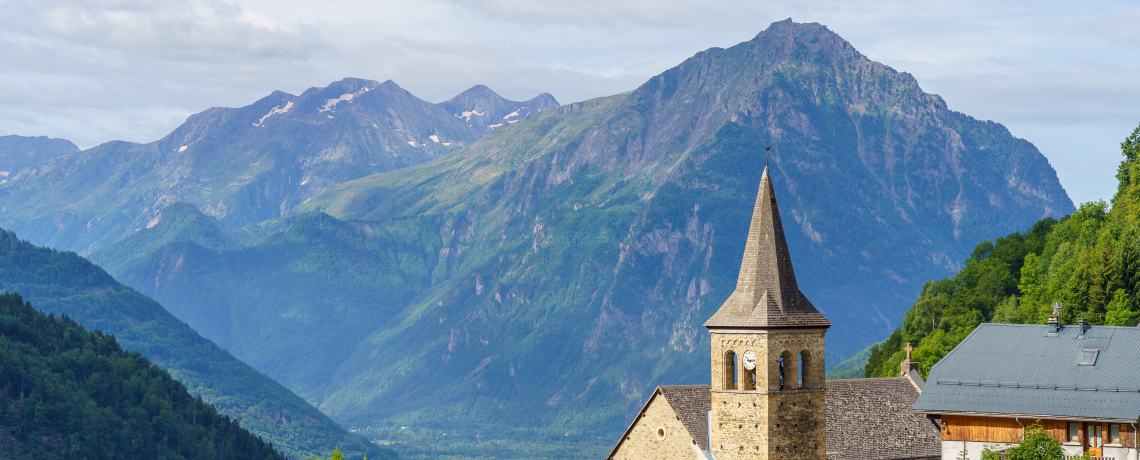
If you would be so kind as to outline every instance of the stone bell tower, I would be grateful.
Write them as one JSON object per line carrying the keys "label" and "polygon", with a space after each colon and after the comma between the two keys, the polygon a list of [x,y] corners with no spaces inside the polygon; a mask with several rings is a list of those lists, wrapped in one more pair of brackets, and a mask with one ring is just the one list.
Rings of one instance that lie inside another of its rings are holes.
{"label": "stone bell tower", "polygon": [[798,289],[769,173],[766,166],[761,180],[736,289],[724,304],[705,324],[711,334],[711,411],[709,417],[709,448],[718,460],[746,459],[825,459],[825,392],[824,333],[831,324]]}

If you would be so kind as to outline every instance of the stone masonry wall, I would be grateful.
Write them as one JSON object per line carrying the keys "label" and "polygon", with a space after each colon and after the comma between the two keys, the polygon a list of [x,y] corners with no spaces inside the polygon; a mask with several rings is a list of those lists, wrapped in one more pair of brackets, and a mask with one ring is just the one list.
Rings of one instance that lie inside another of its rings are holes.
{"label": "stone masonry wall", "polygon": [[[824,355],[824,329],[807,330],[729,331],[711,330],[712,420],[710,446],[718,460],[751,459],[822,460],[826,454]],[[724,361],[729,350],[735,354],[741,377],[745,375],[741,360],[746,351],[752,351],[757,357],[756,389],[750,390],[740,381],[733,390],[725,387],[726,377],[731,368]],[[784,375],[787,381],[781,391],[779,359],[785,355]],[[805,359],[803,383],[799,381],[798,363],[801,352]]]}
{"label": "stone masonry wall", "polygon": [[641,417],[634,422],[634,427],[621,442],[611,459],[616,460],[669,459],[694,459],[699,449],[695,449],[693,438],[688,432],[674,410],[662,395],[655,394]]}

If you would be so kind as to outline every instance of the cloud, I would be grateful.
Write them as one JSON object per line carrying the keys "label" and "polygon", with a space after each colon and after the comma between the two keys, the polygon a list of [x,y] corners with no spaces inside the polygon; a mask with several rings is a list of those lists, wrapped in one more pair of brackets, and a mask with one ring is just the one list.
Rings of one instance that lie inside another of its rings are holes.
{"label": "cloud", "polygon": [[6,4],[2,22],[9,36],[15,34],[39,42],[101,52],[117,52],[130,57],[164,61],[184,61],[233,62],[242,60],[271,58],[301,60],[309,58],[324,47],[319,30],[308,25],[281,23],[255,11],[216,1],[197,1],[179,2],[128,0],[44,1],[22,0]]}

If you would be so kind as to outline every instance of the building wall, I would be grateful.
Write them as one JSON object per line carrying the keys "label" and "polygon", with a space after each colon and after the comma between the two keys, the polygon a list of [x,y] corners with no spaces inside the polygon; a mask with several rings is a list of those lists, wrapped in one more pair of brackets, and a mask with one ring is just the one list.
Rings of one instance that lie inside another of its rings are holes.
{"label": "building wall", "polygon": [[[718,460],[751,459],[784,459],[791,460],[824,459],[826,452],[825,428],[824,329],[781,331],[711,331],[712,417],[710,448]],[[725,358],[730,351],[734,353],[742,381],[746,373],[740,361],[747,351],[752,351],[757,357],[755,389],[739,380],[734,390],[726,385],[731,366],[726,365]],[[799,378],[799,357],[802,352],[805,356],[804,379]],[[781,386],[779,359],[785,357],[783,390]]]}
{"label": "building wall", "polygon": [[[963,442],[967,447],[967,452],[971,459],[979,459],[981,451],[985,446],[997,446],[1020,442],[1022,438],[1022,424],[1028,427],[1038,422],[1048,432],[1063,443],[1062,447],[1066,455],[1081,455],[1084,449],[1086,422],[1075,420],[1078,424],[1078,435],[1081,442],[1071,443],[1068,431],[1068,420],[1037,420],[1030,418],[1016,418],[942,415],[943,460],[953,460],[959,457],[963,448]],[[1103,457],[1112,457],[1118,460],[1136,460],[1134,431],[1130,424],[1120,424],[1121,439],[1119,445],[1110,445],[1108,423],[1101,423],[1106,445],[1103,448]]]}
{"label": "building wall", "polygon": [[971,460],[980,460],[984,449],[988,448],[995,450],[1000,447],[1011,446],[1014,444],[1006,443],[980,442],[968,441],[944,441],[942,443],[942,460],[956,460],[961,459],[965,449],[966,459]]}
{"label": "building wall", "polygon": [[699,448],[695,446],[692,435],[688,432],[674,410],[660,394],[654,394],[642,416],[637,419],[627,436],[623,438],[611,459],[618,460],[663,459],[698,459]]}

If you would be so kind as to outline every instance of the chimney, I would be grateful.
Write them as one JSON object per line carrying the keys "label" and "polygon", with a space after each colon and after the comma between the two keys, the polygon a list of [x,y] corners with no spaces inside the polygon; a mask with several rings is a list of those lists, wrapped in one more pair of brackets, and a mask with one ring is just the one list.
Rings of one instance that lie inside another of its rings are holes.
{"label": "chimney", "polygon": [[1052,314],[1049,318],[1047,322],[1047,327],[1051,333],[1057,333],[1061,328],[1060,320],[1059,318],[1063,305],[1059,302],[1052,302]]}
{"label": "chimney", "polygon": [[918,363],[913,360],[912,357],[913,348],[910,342],[905,346],[906,356],[905,360],[900,363],[900,372],[899,377],[905,377],[913,370],[917,372],[919,368]]}
{"label": "chimney", "polygon": [[1083,338],[1085,334],[1089,327],[1086,323],[1084,318],[1080,318],[1078,321],[1079,329],[1078,338]]}

